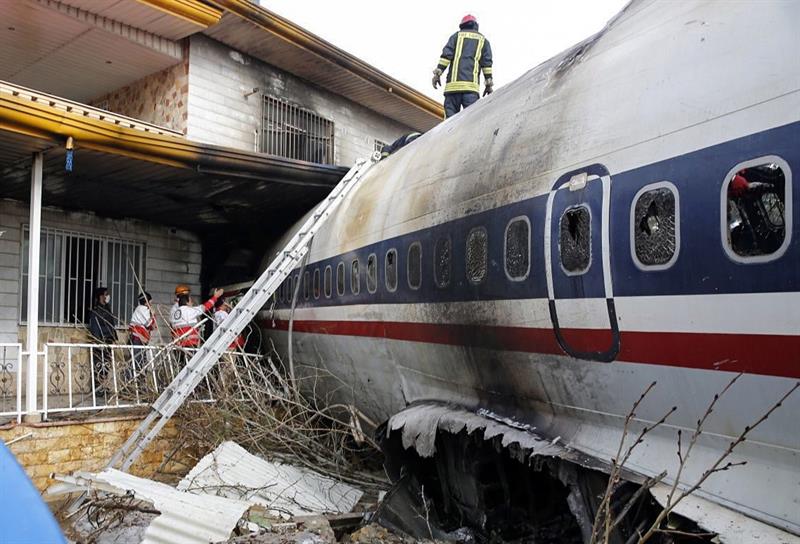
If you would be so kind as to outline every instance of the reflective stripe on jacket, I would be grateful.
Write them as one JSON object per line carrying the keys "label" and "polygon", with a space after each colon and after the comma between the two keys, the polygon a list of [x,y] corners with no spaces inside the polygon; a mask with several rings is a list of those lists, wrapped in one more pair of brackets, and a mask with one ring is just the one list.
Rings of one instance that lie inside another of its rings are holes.
{"label": "reflective stripe on jacket", "polygon": [[480,33],[474,30],[461,30],[451,36],[444,48],[437,67],[443,71],[449,67],[444,92],[480,92],[479,70],[483,72],[484,78],[492,77],[492,55],[489,41]]}
{"label": "reflective stripe on jacket", "polygon": [[180,306],[173,310],[170,321],[174,338],[178,339],[176,345],[183,347],[194,347],[199,346],[201,339],[198,327],[204,313],[212,308],[216,301],[216,297],[212,297],[201,306]]}

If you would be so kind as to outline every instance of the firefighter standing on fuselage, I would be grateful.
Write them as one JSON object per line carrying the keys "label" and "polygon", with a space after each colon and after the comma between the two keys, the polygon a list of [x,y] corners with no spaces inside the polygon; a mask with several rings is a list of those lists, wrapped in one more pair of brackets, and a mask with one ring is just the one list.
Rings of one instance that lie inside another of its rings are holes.
{"label": "firefighter standing on fuselage", "polygon": [[479,71],[482,71],[485,81],[484,96],[491,93],[493,89],[492,68],[492,54],[489,41],[479,32],[476,17],[466,14],[459,25],[460,30],[450,37],[442,52],[432,82],[435,89],[441,84],[440,77],[449,66],[444,89],[444,106],[447,119],[478,100],[480,90]]}

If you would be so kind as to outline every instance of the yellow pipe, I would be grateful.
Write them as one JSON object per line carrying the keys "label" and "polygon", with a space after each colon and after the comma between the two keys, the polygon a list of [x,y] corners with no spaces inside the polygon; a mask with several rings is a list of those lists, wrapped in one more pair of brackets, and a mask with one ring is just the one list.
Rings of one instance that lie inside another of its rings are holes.
{"label": "yellow pipe", "polygon": [[149,6],[171,15],[175,16],[187,21],[207,28],[218,23],[222,16],[223,12],[198,0],[137,0],[141,3]]}
{"label": "yellow pipe", "polygon": [[388,92],[440,119],[444,117],[443,106],[439,103],[371,66],[363,61],[289,21],[247,0],[208,0],[212,3],[251,22],[288,42],[305,49],[329,61],[346,68],[358,76],[382,88]]}
{"label": "yellow pipe", "polygon": [[200,147],[185,139],[144,132],[54,108],[46,104],[8,95],[0,95],[0,125],[6,130],[49,140],[63,140],[71,136],[83,147],[138,158],[144,158],[152,162],[193,169],[199,160]]}

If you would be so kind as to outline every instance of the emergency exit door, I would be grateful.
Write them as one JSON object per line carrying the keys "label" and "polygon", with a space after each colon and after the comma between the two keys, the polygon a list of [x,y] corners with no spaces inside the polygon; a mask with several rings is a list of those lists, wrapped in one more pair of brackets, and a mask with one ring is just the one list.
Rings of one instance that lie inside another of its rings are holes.
{"label": "emergency exit door", "polygon": [[610,241],[609,224],[611,176],[602,165],[594,165],[562,176],[554,185],[548,197],[545,251],[549,308],[553,329],[559,344],[566,353],[576,358],[609,362],[616,358],[620,345],[619,331],[614,303],[610,261]]}

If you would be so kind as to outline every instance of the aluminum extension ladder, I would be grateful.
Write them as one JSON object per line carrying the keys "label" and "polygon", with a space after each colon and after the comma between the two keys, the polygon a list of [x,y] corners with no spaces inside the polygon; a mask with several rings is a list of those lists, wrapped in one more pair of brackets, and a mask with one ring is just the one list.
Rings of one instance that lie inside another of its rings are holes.
{"label": "aluminum extension ladder", "polygon": [[332,213],[362,178],[369,168],[379,160],[380,156],[376,153],[369,160],[359,159],[304,224],[237,304],[223,324],[219,326],[153,404],[151,411],[146,418],[111,459],[107,467],[127,471],[134,462],[206,376],[234,340],[254,318],[309,251],[310,242]]}

